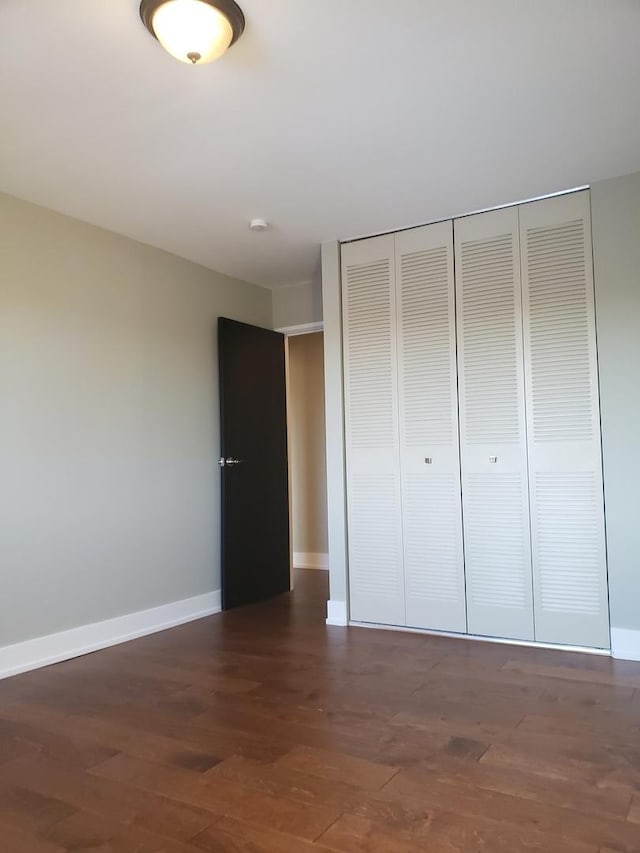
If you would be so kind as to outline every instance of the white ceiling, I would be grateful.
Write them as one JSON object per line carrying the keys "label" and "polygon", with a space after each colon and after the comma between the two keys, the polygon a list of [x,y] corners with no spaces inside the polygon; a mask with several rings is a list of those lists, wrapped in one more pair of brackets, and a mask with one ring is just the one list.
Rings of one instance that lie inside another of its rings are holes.
{"label": "white ceiling", "polygon": [[[144,29],[138,17],[138,0],[0,0],[0,189],[170,251],[220,271],[270,287],[310,280],[317,271],[320,242],[400,227],[541,194],[640,169],[640,0],[243,0],[248,27],[240,41],[216,64],[193,68],[171,59]],[[248,219],[265,216],[274,227],[261,235],[248,232]]]}

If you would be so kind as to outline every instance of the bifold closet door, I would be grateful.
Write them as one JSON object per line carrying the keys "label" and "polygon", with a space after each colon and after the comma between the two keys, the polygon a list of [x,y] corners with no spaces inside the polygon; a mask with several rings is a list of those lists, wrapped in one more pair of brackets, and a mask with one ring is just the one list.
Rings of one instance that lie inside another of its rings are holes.
{"label": "bifold closet door", "polygon": [[458,425],[455,332],[455,292],[453,269],[453,225],[448,221],[395,234],[395,255],[398,344],[399,425],[406,613],[406,625],[456,632],[466,632],[466,620]]}
{"label": "bifold closet door", "polygon": [[347,484],[348,540],[351,618],[357,621],[401,625],[405,624],[405,611],[401,519],[401,494],[398,433],[397,362],[394,235],[389,235],[342,245],[343,321]]}
{"label": "bifold closet door", "polygon": [[585,191],[523,205],[520,209],[529,462],[531,489],[531,516],[536,640],[540,641],[606,648],[610,646],[608,607],[603,492],[589,192]]}
{"label": "bifold closet door", "polygon": [[534,640],[528,488],[525,421],[518,209],[513,207],[462,218],[454,222],[456,275],[457,325],[463,509],[468,625],[469,633],[526,640]]}

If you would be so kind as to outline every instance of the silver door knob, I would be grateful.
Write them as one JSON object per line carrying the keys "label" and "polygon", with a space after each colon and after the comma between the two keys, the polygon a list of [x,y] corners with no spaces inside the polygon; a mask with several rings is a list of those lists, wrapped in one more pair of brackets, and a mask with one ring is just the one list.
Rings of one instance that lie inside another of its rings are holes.
{"label": "silver door knob", "polygon": [[242,463],[243,460],[234,458],[232,457],[228,457],[225,461],[225,465],[228,467],[233,467],[238,465]]}

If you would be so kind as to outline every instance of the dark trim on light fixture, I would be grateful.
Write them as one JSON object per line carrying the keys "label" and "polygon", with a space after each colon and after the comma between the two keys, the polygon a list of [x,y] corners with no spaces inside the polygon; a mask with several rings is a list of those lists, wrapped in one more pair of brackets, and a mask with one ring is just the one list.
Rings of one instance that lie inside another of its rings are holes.
{"label": "dark trim on light fixture", "polygon": [[[245,27],[245,17],[240,7],[232,0],[199,0],[213,7],[223,14],[229,21],[232,29],[233,35],[231,42],[231,46],[239,39],[243,32]],[[152,35],[157,39],[152,23],[153,15],[159,7],[171,0],[142,0],[140,7],[140,16],[145,26]]]}

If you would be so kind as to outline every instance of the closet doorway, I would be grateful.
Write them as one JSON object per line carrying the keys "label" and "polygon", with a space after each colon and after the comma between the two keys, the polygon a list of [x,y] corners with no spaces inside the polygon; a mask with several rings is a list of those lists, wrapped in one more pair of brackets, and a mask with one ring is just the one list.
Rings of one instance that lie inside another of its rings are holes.
{"label": "closet doorway", "polygon": [[350,611],[353,621],[607,651],[610,643],[590,204],[590,192],[584,189],[402,231],[342,244],[345,415]]}
{"label": "closet doorway", "polygon": [[328,556],[324,375],[324,344],[323,331],[313,328],[302,333],[288,333],[286,339],[288,444],[289,448],[290,521],[292,562],[292,589],[298,570],[316,570],[327,572],[327,596],[328,592]]}

